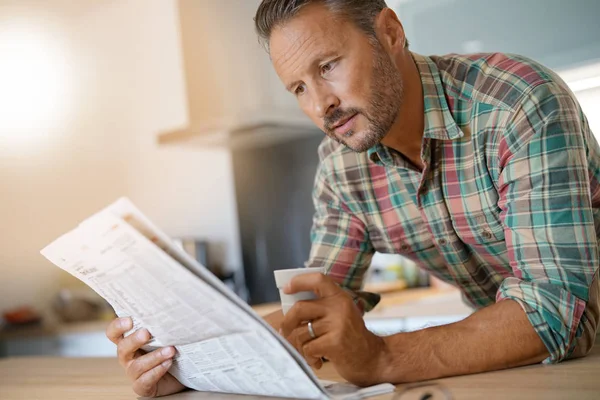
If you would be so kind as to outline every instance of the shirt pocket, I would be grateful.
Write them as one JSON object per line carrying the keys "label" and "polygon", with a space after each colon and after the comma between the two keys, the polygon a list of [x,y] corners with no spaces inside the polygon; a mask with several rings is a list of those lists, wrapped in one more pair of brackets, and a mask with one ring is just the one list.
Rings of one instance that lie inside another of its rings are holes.
{"label": "shirt pocket", "polygon": [[459,216],[451,216],[453,227],[457,235],[463,243],[470,245],[490,245],[499,242],[504,242],[505,238],[504,231],[504,227],[497,215],[491,212],[481,211],[471,214],[466,214]]}

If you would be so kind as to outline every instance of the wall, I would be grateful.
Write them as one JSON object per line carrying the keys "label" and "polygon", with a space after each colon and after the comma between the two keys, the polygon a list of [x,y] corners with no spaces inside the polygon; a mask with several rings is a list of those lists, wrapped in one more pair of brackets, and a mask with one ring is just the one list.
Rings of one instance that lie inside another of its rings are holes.
{"label": "wall", "polygon": [[[119,153],[114,146],[116,134],[101,123],[100,115],[108,116],[107,103],[98,99],[86,107],[80,106],[85,94],[76,88],[83,88],[84,78],[77,67],[78,55],[71,29],[80,9],[70,6],[52,10],[34,2],[4,2],[0,6],[0,58],[4,60],[0,69],[3,91],[0,95],[2,106],[0,134],[0,238],[0,309],[27,303],[44,304],[52,297],[60,281],[61,272],[45,263],[38,252],[52,238],[70,228],[87,214],[125,191],[125,182],[120,176],[124,166]],[[63,104],[58,118],[50,118],[53,111],[48,102]],[[47,86],[44,77],[61,81],[61,88]],[[36,101],[49,94],[55,97],[41,103]],[[17,82],[9,91],[5,84],[11,82]],[[7,116],[13,123],[5,124]],[[29,87],[27,82],[34,82],[35,86]],[[21,118],[15,117],[15,113],[22,113]],[[48,111],[40,114],[40,108]],[[43,76],[50,69],[50,75]]]}
{"label": "wall", "polygon": [[113,2],[109,5],[92,11],[80,21],[81,31],[86,33],[86,47],[94,49],[90,54],[96,59],[105,60],[95,74],[118,108],[121,142],[127,167],[125,176],[128,196],[160,226],[173,236],[195,236],[209,239],[219,244],[211,249],[217,260],[230,268],[241,268],[238,234],[230,151],[221,149],[201,150],[191,148],[158,147],[156,137],[159,133],[184,125],[187,117],[187,105],[180,44],[176,1],[161,1],[128,0]]}
{"label": "wall", "polygon": [[[185,93],[178,42],[175,2],[170,0],[151,1],[137,0],[87,0],[83,2],[56,0],[51,2],[0,0],[0,45],[3,30],[19,15],[26,17],[28,32],[43,28],[41,37],[53,37],[60,48],[61,76],[64,80],[54,101],[63,98],[65,111],[57,121],[40,120],[36,126],[0,126],[0,310],[26,303],[32,303],[43,308],[67,279],[61,271],[44,260],[38,253],[42,247],[92,213],[122,195],[128,196],[171,236],[197,236],[221,243],[217,256],[230,268],[241,266],[231,166],[231,154],[223,150],[201,151],[157,148],[155,137],[162,130],[183,124],[186,117]],[[0,46],[0,57],[6,60],[21,50],[17,47],[7,49]],[[8,106],[20,90],[0,97]],[[41,74],[44,66],[30,66],[32,78]],[[30,96],[30,101],[47,92],[40,88]]]}
{"label": "wall", "polygon": [[421,54],[471,53],[480,52],[506,52],[520,54],[534,59],[551,68],[562,69],[578,64],[584,64],[593,59],[600,59],[600,25],[597,20],[600,13],[600,3],[596,0],[501,0],[387,0],[387,4],[395,9],[403,24],[412,49]]}

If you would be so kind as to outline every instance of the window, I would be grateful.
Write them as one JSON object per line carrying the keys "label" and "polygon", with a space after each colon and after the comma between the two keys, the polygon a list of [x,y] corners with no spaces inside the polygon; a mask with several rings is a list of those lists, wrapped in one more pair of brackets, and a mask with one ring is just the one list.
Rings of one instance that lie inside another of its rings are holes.
{"label": "window", "polygon": [[589,122],[590,128],[600,143],[600,63],[592,65],[577,68],[559,73],[561,76],[571,88],[578,100]]}
{"label": "window", "polygon": [[595,134],[598,141],[600,142],[600,86],[575,93],[585,114],[588,119],[591,130]]}

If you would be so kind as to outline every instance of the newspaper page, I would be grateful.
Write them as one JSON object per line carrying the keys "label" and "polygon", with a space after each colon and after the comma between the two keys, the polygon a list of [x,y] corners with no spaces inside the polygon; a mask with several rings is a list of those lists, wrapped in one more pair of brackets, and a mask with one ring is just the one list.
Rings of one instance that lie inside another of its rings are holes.
{"label": "newspaper page", "polygon": [[262,326],[273,334],[276,339],[280,341],[284,348],[289,351],[291,355],[314,382],[320,382],[314,374],[313,370],[307,365],[304,359],[293,347],[286,339],[276,333],[266,321],[255,313],[251,307],[236,295],[214,275],[182,249],[174,244],[170,237],[163,232],[149,219],[126,198],[121,198],[101,212],[108,212],[122,219],[142,234],[149,240],[180,263],[214,288],[253,318]]}
{"label": "newspaper page", "polygon": [[42,251],[49,260],[81,280],[107,300],[119,316],[134,316],[137,328],[146,327],[153,336],[151,347],[174,346],[178,352],[170,371],[184,385],[196,390],[203,391],[312,399],[324,398],[324,390],[311,378],[274,335],[229,300],[225,302],[221,293],[180,265],[176,261],[123,220],[107,212],[102,212],[87,220],[76,229],[60,238]]}
{"label": "newspaper page", "polygon": [[127,199],[123,198],[85,221],[76,229],[64,235],[42,250],[42,254],[53,263],[83,281],[109,302],[119,316],[130,316],[134,321],[134,327],[128,334],[146,327],[154,337],[144,349],[148,351],[161,346],[175,346],[177,354],[169,372],[187,387],[201,391],[312,399],[329,398],[361,398],[393,391],[394,387],[388,384],[363,389],[347,384],[321,383],[297,351],[214,275],[179,247]]}

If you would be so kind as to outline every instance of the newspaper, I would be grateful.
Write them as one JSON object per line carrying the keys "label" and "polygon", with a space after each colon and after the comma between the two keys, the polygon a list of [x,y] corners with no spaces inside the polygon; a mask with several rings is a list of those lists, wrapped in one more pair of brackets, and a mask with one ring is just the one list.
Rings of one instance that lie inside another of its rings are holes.
{"label": "newspaper", "polygon": [[278,334],[243,301],[209,271],[176,245],[125,197],[81,223],[76,229],[60,237],[41,252],[48,260],[84,282],[110,303],[119,317],[130,316],[135,325],[128,335],[141,328],[148,329],[153,338],[143,350],[150,351],[159,347],[173,346],[178,350],[169,372],[187,387],[200,391],[305,399],[356,398],[388,392],[394,386],[382,385],[365,389],[320,382],[299,353],[282,337]]}

